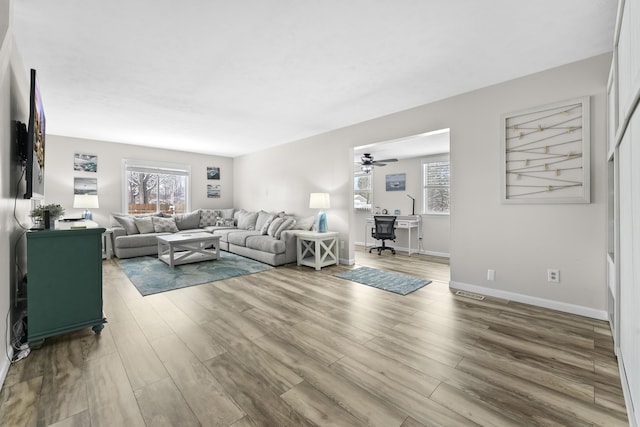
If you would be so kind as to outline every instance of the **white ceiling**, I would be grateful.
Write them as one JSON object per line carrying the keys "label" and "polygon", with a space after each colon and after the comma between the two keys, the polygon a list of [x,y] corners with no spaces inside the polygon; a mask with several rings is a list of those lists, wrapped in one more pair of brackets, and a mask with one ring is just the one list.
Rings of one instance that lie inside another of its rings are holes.
{"label": "white ceiling", "polygon": [[170,0],[14,0],[12,29],[26,68],[36,68],[47,117],[47,133],[229,156],[236,156],[333,130],[539,71],[611,51],[617,0],[245,0],[192,0],[181,2]]}

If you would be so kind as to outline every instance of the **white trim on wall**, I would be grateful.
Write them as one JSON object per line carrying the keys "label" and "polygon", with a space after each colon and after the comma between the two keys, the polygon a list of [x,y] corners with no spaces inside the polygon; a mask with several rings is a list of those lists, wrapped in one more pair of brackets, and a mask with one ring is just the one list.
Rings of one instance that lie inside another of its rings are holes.
{"label": "white trim on wall", "polygon": [[540,307],[551,309],[604,321],[608,321],[608,315],[606,310],[598,310],[587,307],[541,298],[510,292],[481,286],[452,281],[449,284],[450,289],[463,290],[488,296],[514,301]]}

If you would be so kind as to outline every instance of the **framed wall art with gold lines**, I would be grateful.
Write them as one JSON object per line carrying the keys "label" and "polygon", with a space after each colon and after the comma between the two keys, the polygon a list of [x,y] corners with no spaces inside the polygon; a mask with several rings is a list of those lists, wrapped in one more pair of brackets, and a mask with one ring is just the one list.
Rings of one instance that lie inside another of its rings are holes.
{"label": "framed wall art with gold lines", "polygon": [[590,119],[589,97],[575,99],[502,115],[502,129],[503,202],[510,203],[590,203]]}

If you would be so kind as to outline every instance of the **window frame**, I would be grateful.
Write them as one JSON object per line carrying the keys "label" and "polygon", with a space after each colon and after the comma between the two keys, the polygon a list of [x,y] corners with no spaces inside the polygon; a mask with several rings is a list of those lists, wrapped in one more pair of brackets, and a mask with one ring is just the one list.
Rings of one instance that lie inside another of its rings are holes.
{"label": "window frame", "polygon": [[[127,173],[130,171],[135,172],[142,172],[177,175],[185,176],[185,213],[191,211],[191,166],[184,164],[162,162],[133,159],[122,159],[122,184],[121,182],[122,195],[121,204],[123,213],[128,213],[128,189],[127,185],[128,181]],[[159,196],[156,202],[156,208],[159,213]]]}
{"label": "window frame", "polygon": [[[435,215],[446,216],[450,215],[451,209],[450,200],[451,202],[451,170],[450,157],[448,153],[438,154],[425,157],[421,160],[422,192],[423,199],[422,208],[422,215]],[[446,161],[449,165],[449,184],[445,186],[441,185],[427,185],[426,180],[426,165],[434,163],[440,163]],[[428,189],[443,189],[447,188],[449,195],[449,208],[446,212],[436,211],[428,211]]]}

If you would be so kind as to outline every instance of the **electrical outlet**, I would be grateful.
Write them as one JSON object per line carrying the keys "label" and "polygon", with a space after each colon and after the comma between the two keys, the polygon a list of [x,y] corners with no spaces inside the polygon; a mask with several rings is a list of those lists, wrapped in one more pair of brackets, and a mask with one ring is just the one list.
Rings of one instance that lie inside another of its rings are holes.
{"label": "electrical outlet", "polygon": [[547,278],[548,282],[559,283],[560,281],[560,270],[558,269],[548,269],[547,272]]}
{"label": "electrical outlet", "polygon": [[493,269],[488,269],[487,272],[487,280],[490,281],[494,281],[495,279],[495,270]]}

